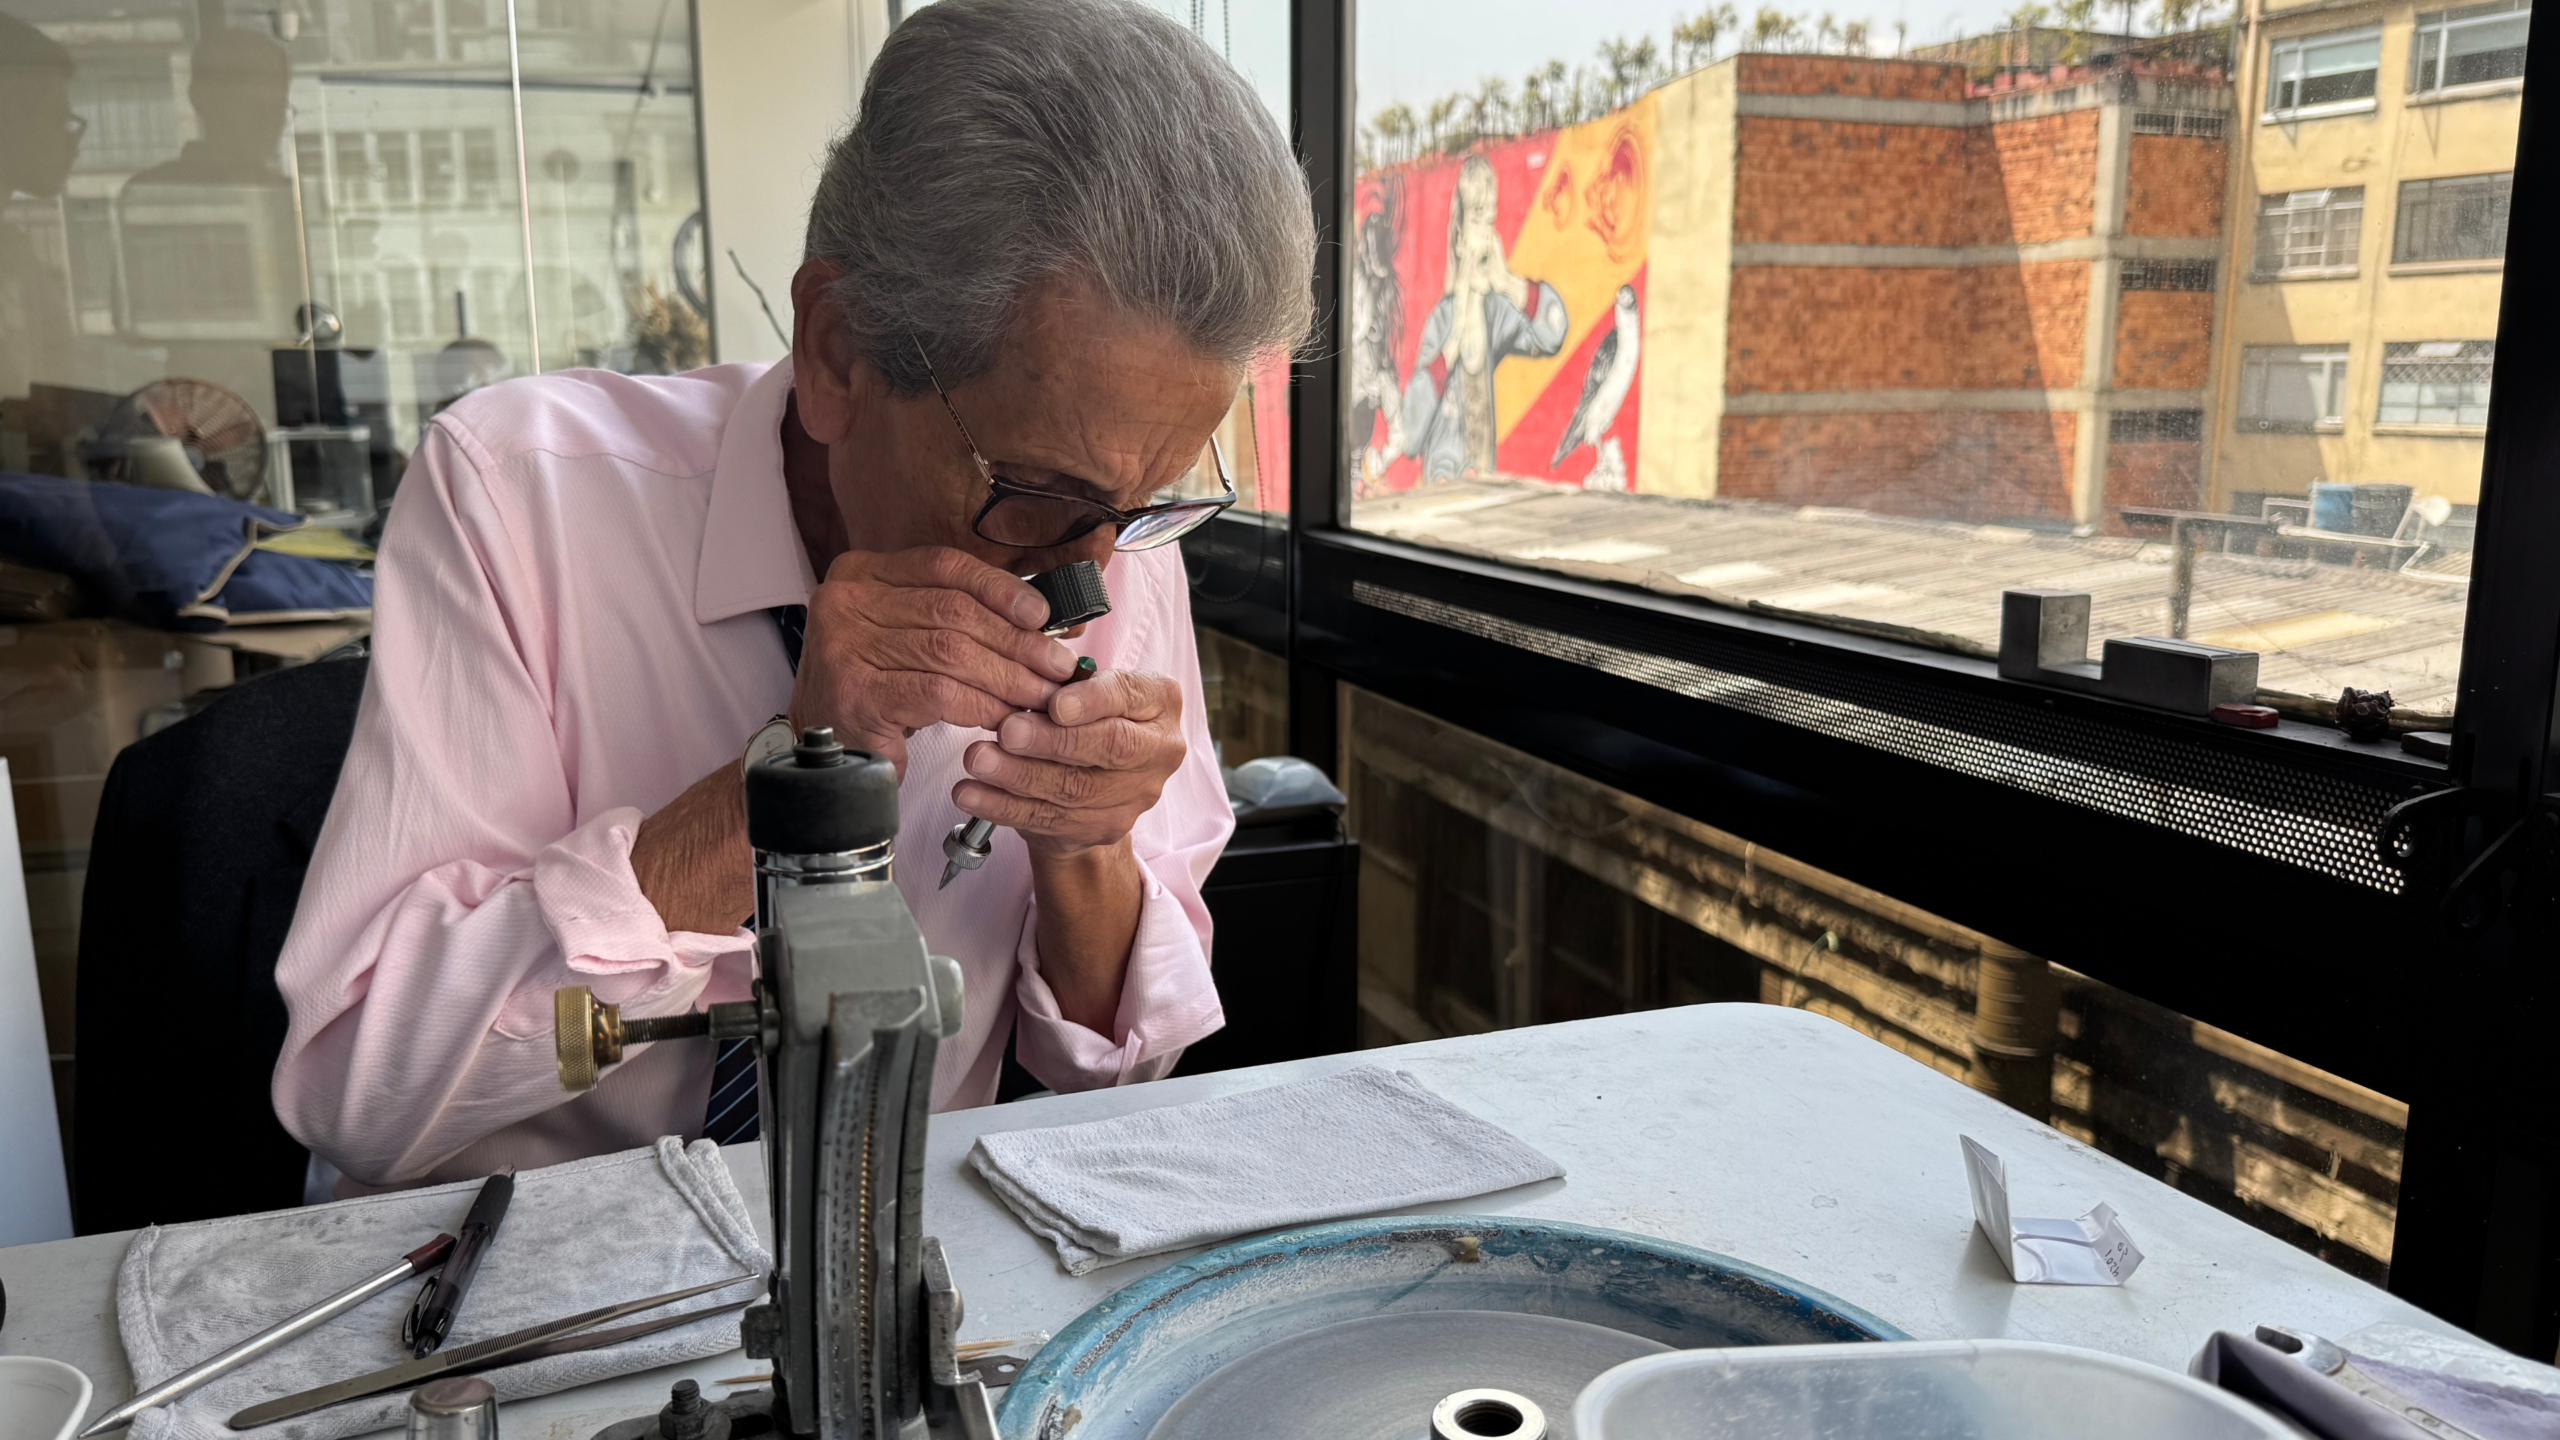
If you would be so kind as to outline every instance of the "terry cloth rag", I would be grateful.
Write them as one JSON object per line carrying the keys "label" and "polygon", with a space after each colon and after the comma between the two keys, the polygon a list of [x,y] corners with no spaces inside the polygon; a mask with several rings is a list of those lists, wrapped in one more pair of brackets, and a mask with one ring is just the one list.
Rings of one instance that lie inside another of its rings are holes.
{"label": "terry cloth rag", "polygon": [[[448,1349],[580,1312],[769,1268],[771,1261],[716,1146],[668,1138],[645,1148],[520,1173],[512,1202],[446,1343]],[[145,1387],[396,1263],[401,1255],[459,1226],[480,1186],[472,1181],[263,1214],[144,1229],[131,1242],[117,1281],[118,1326],[134,1376]],[[401,1323],[423,1281],[410,1280],[136,1421],[129,1440],[233,1440],[227,1417],[248,1406],[382,1369],[410,1358],[399,1342]],[[602,1349],[550,1357],[483,1373],[506,1402],[736,1349],[739,1312],[734,1310]],[[397,1392],[318,1411],[245,1433],[277,1440],[330,1440],[403,1425],[409,1395]],[[745,1283],[611,1323],[615,1326],[762,1297],[760,1286]]]}
{"label": "terry cloth rag", "polygon": [[1434,1093],[1409,1073],[1363,1065],[1332,1076],[1081,1124],[983,1135],[969,1160],[1026,1226],[1055,1245],[1064,1269],[1077,1276],[1125,1260],[1213,1242],[1233,1235],[1478,1195],[1564,1175],[1560,1164]]}

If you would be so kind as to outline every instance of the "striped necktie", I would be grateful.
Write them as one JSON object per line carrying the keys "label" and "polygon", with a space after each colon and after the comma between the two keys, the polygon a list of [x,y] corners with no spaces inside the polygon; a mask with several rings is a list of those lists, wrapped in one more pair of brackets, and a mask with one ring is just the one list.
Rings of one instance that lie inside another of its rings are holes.
{"label": "striped necktie", "polygon": [[[738,1038],[719,1041],[702,1132],[703,1136],[721,1145],[738,1144],[760,1138],[757,1054],[750,1040]],[[779,630],[788,660],[795,675],[801,656],[807,609],[799,605],[775,607],[770,612]]]}

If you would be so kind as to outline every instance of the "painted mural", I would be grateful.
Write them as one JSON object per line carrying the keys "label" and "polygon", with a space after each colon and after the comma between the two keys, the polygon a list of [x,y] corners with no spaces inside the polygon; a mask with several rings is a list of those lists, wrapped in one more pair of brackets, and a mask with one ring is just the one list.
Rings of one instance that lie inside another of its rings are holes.
{"label": "painted mural", "polygon": [[1356,187],[1351,312],[1346,318],[1351,397],[1349,462],[1364,495],[1464,476],[1528,479],[1592,489],[1632,490],[1636,473],[1645,271],[1656,133],[1656,102],[1650,96],[1598,120],[1368,172]]}

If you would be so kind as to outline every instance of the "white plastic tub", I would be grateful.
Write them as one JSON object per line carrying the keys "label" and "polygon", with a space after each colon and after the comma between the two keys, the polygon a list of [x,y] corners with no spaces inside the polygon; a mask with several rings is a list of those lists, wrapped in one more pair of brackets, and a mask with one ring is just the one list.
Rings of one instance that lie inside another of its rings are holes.
{"label": "white plastic tub", "polygon": [[2296,1440],[2297,1432],[2240,1399],[2185,1376],[2108,1354],[2056,1345],[2016,1341],[1921,1341],[1760,1347],[1672,1352],[1633,1360],[1605,1372],[1584,1389],[1574,1407],[1574,1431],[1580,1440],[2156,1440]]}

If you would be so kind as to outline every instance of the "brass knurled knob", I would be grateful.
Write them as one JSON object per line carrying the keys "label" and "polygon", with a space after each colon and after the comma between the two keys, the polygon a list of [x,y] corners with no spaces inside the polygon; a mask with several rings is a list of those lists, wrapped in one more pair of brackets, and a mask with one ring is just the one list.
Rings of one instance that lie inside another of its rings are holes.
{"label": "brass knurled knob", "polygon": [[594,1087],[601,1068],[622,1058],[618,1007],[598,1004],[587,986],[566,986],[555,991],[555,1049],[558,1078],[564,1089],[576,1094]]}

